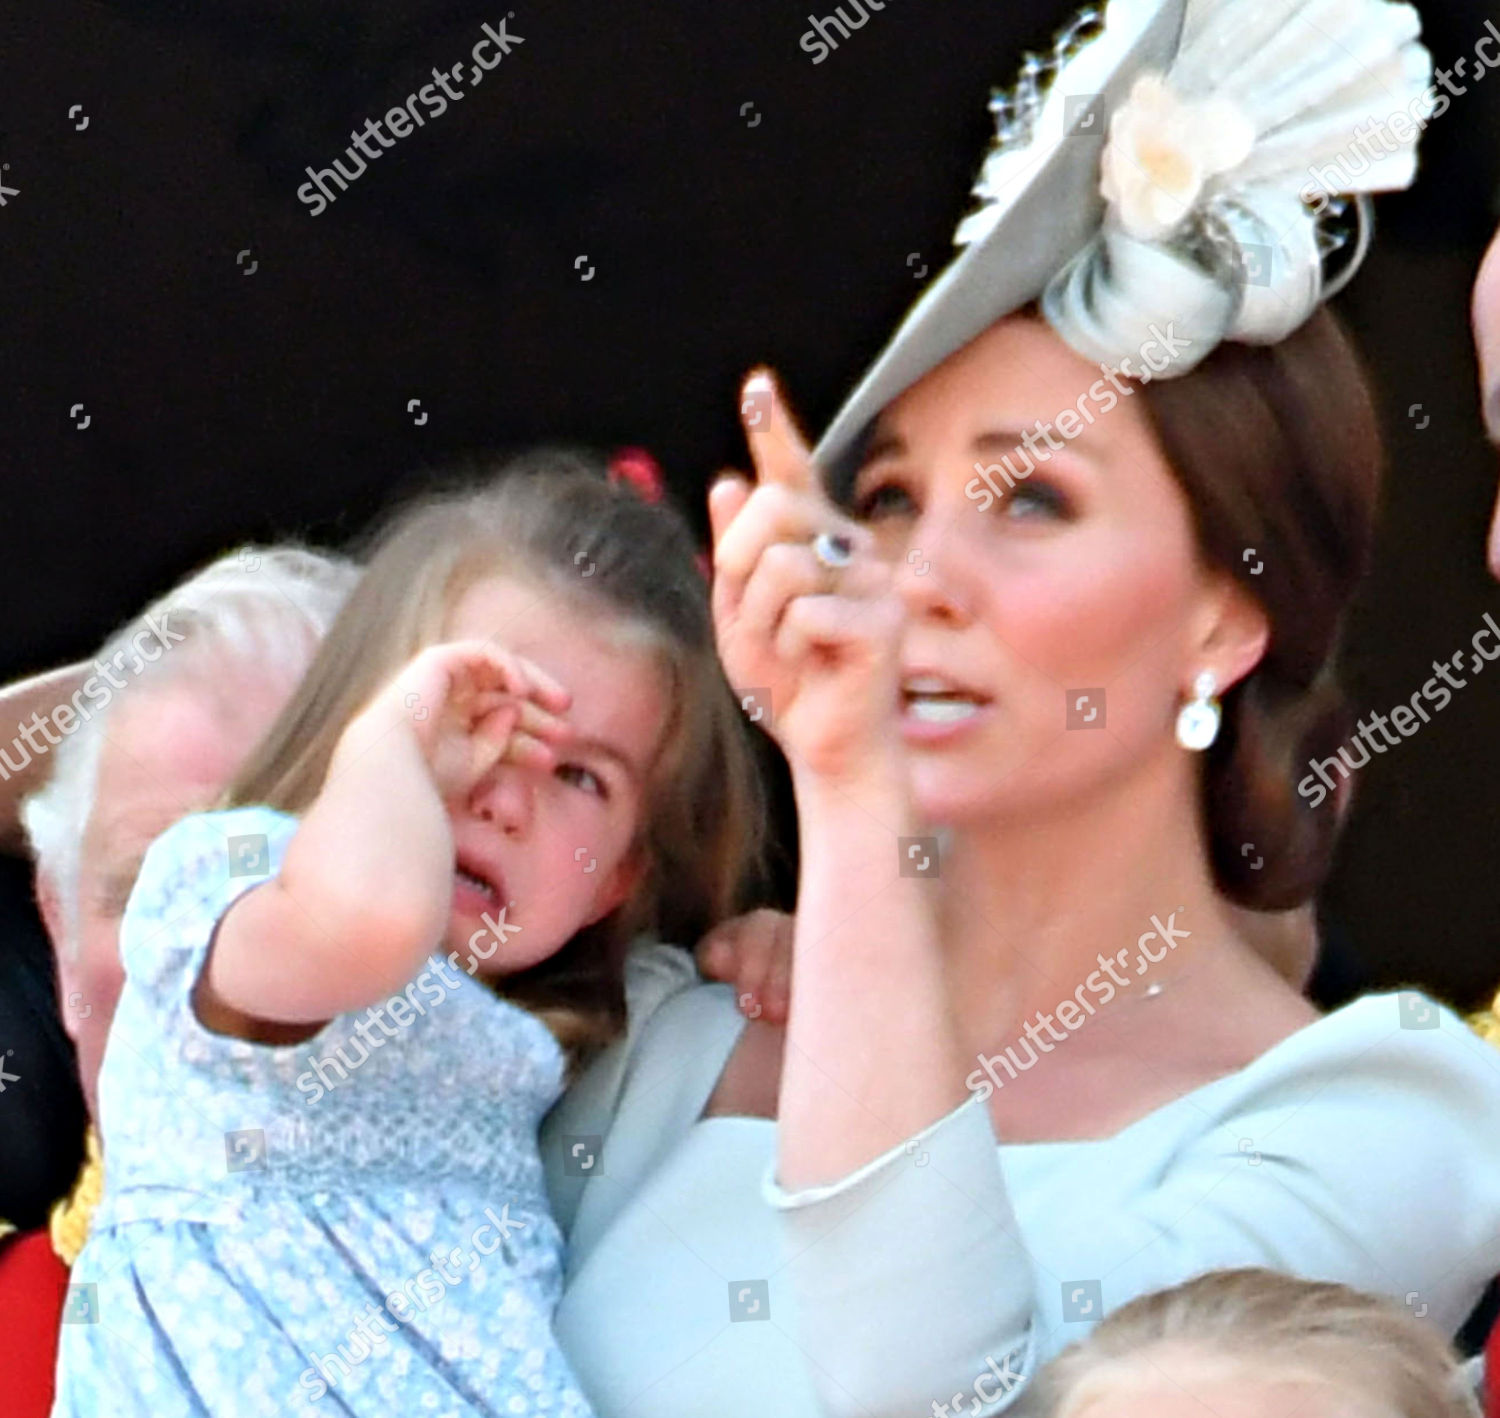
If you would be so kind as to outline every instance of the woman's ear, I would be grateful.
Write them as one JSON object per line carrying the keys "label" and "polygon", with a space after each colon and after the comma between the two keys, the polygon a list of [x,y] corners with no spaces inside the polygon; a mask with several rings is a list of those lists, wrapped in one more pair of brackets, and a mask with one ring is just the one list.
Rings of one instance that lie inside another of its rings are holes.
{"label": "woman's ear", "polygon": [[1210,670],[1216,675],[1220,695],[1251,674],[1263,658],[1270,641],[1270,620],[1260,601],[1231,576],[1219,572],[1209,584],[1197,637],[1197,668]]}

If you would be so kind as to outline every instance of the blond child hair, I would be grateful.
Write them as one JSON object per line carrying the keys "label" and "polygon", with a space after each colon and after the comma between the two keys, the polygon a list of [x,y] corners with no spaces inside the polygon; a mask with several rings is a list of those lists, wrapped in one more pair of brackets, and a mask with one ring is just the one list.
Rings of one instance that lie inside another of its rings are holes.
{"label": "blond child hair", "polygon": [[1089,1335],[1057,1356],[1042,1373],[1023,1411],[1039,1418],[1106,1418],[1113,1401],[1155,1386],[1192,1393],[1195,1383],[1226,1382],[1265,1387],[1284,1403],[1297,1396],[1295,1411],[1307,1418],[1477,1418],[1480,1410],[1456,1352],[1437,1332],[1391,1300],[1334,1283],[1310,1281],[1259,1267],[1210,1272],[1175,1287],[1136,1298],[1108,1315]]}
{"label": "blond child hair", "polygon": [[611,483],[603,463],[582,452],[542,449],[498,467],[463,469],[463,485],[404,505],[373,540],[365,572],[290,702],[229,788],[221,806],[267,805],[291,814],[302,814],[318,796],[339,738],[351,719],[422,647],[439,639],[444,615],[469,586],[499,573],[529,581],[546,598],[635,638],[666,675],[669,716],[652,769],[635,845],[647,866],[627,901],[542,963],[492,984],[504,997],[540,1015],[575,1063],[620,1033],[624,1023],[624,955],[631,938],[643,932],[689,944],[735,909],[761,858],[764,815],[762,793],[745,720],[719,666],[704,581],[685,520],[666,504],[649,504],[627,485]]}

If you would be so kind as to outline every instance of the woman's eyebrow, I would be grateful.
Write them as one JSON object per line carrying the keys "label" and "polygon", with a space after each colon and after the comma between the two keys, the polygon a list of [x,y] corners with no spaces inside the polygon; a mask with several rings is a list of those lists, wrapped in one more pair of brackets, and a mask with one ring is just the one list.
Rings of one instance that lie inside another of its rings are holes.
{"label": "woman's eyebrow", "polygon": [[1033,430],[1002,430],[985,431],[977,436],[972,445],[975,451],[983,453],[998,451],[1011,451],[1021,446],[1026,433]]}
{"label": "woman's eyebrow", "polygon": [[[1035,430],[998,429],[986,431],[976,436],[971,445],[974,451],[981,453],[1007,452],[1021,446],[1027,433]],[[884,458],[904,456],[908,450],[904,439],[894,433],[882,433],[873,437],[864,454],[863,463],[869,464]]]}
{"label": "woman's eyebrow", "polygon": [[895,433],[877,431],[871,438],[864,451],[861,460],[862,466],[890,457],[901,457],[908,451],[905,441]]}

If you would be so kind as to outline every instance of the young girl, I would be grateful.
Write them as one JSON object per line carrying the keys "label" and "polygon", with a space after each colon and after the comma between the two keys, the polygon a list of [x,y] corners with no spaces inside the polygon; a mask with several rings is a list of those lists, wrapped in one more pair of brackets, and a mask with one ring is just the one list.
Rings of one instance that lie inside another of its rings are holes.
{"label": "young girl", "polygon": [[[149,848],[120,932],[126,980],[98,1086],[108,1188],[70,1286],[54,1414],[261,1415],[312,1410],[360,1414],[588,1414],[589,1408],[550,1332],[561,1280],[560,1235],[546,1207],[536,1130],[574,1061],[621,1029],[625,945],[639,931],[695,934],[729,909],[754,850],[760,815],[743,719],[718,670],[702,580],[682,521],[569,457],[538,456],[483,491],[435,497],[397,517],[295,696],[215,812],[182,819]],[[600,1164],[580,1138],[572,1155],[581,1174]]]}
{"label": "young girl", "polygon": [[1256,1267],[1212,1272],[1172,1288],[1137,1298],[1107,1316],[1088,1336],[1053,1359],[1018,1411],[1044,1418],[1289,1418],[1478,1418],[1479,1410],[1468,1380],[1452,1349],[1435,1330],[1392,1301],[1336,1284],[1309,1281]]}

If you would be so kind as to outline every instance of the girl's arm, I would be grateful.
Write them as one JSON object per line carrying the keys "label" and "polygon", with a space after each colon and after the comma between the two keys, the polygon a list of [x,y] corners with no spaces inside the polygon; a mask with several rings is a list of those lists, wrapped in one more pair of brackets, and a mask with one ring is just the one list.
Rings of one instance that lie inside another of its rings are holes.
{"label": "girl's arm", "polygon": [[[822,497],[800,439],[766,380],[766,388],[746,387],[747,404],[772,405],[767,431],[749,434],[760,480],[753,493],[740,480],[722,479],[709,500],[715,536],[714,608],[721,655],[732,684],[770,689],[771,729],[790,761],[801,828],[801,876],[795,926],[791,995],[778,1127],[778,1178],[789,1189],[832,1182],[879,1156],[957,1107],[965,1091],[928,880],[901,874],[900,838],[915,836],[904,757],[891,723],[899,689],[898,639],[902,616],[886,570],[873,556],[869,536]],[[820,532],[841,533],[856,551],[852,565],[833,573],[818,562],[809,543]]]}
{"label": "girl's arm", "polygon": [[533,665],[475,641],[425,649],[348,725],[336,746],[323,787],[302,819],[277,876],[237,899],[221,920],[196,999],[199,1010],[288,1023],[319,1022],[399,991],[442,938],[452,906],[454,847],[446,800],[467,794],[501,757],[550,767],[551,748],[568,730],[554,715],[568,704],[568,693]]}

